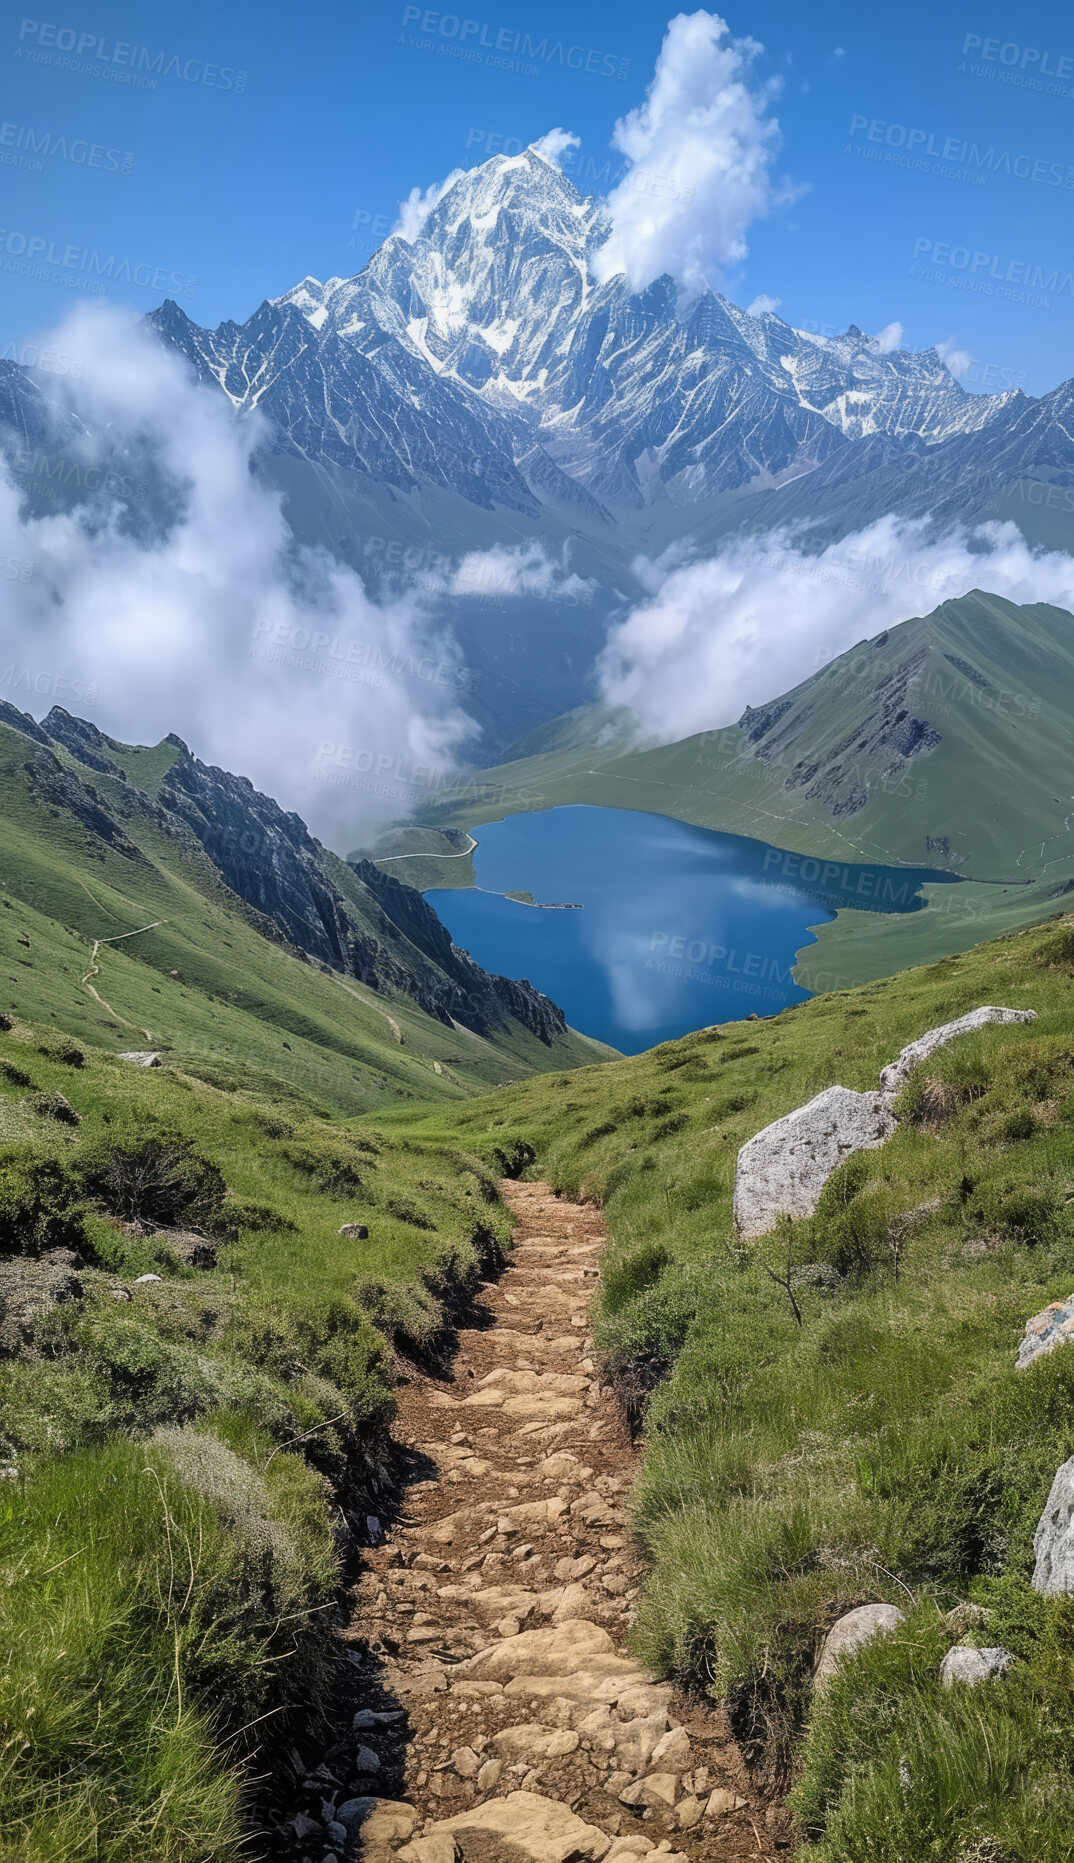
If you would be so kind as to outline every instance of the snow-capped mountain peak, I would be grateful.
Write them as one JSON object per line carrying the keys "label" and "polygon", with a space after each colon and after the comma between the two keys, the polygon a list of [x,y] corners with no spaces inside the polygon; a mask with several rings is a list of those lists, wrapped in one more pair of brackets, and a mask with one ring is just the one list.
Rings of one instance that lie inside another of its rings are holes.
{"label": "snow-capped mountain peak", "polygon": [[392,234],[353,278],[305,279],[237,325],[201,330],[170,304],[154,315],[158,328],[242,409],[256,404],[294,450],[399,488],[444,485],[480,503],[530,507],[548,498],[604,509],[641,507],[662,494],[680,502],[813,471],[846,444],[883,436],[895,445],[931,446],[1005,422],[1022,396],[967,394],[935,350],[889,349],[853,324],[840,336],[822,337],[797,329],[771,310],[752,315],[713,290],[685,303],[669,277],[633,293],[622,275],[599,285],[593,260],[609,229],[603,208],[532,148],[515,156],[493,156],[448,187],[411,240]]}

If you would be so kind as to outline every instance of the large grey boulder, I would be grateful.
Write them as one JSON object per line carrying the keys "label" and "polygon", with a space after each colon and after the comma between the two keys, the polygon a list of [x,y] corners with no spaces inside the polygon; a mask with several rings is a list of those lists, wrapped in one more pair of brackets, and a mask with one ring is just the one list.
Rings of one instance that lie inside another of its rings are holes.
{"label": "large grey boulder", "polygon": [[1060,1595],[1074,1592],[1074,1456],[1061,1466],[1057,1472],[1034,1536],[1035,1566],[1031,1583],[1038,1592],[1048,1595]]}
{"label": "large grey boulder", "polygon": [[929,1030],[921,1037],[904,1047],[895,1061],[883,1069],[880,1076],[880,1090],[888,1099],[894,1099],[901,1090],[913,1068],[941,1047],[961,1036],[992,1024],[1029,1024],[1037,1021],[1036,1011],[990,1006],[983,1006],[952,1021]]}
{"label": "large grey boulder", "polygon": [[1074,1340],[1074,1294],[1062,1301],[1054,1302],[1030,1319],[1026,1324],[1025,1335],[1019,1347],[1016,1368],[1021,1369],[1060,1345]]}
{"label": "large grey boulder", "polygon": [[908,1046],[882,1071],[877,1092],[857,1092],[835,1085],[757,1133],[738,1153],[734,1198],[734,1217],[739,1233],[747,1239],[767,1233],[783,1215],[796,1219],[813,1214],[827,1179],[853,1153],[882,1146],[898,1127],[892,1106],[913,1067],[953,1039],[993,1023],[1033,1023],[1037,1018],[1035,1011],[985,1006],[927,1032]]}
{"label": "large grey boulder", "polygon": [[950,1649],[943,1659],[940,1671],[942,1685],[949,1689],[957,1683],[972,1686],[1003,1672],[1012,1660],[1011,1652],[997,1646],[979,1648],[957,1645]]}
{"label": "large grey boulder", "polygon": [[888,1603],[874,1603],[862,1606],[847,1613],[834,1624],[825,1641],[814,1679],[815,1690],[821,1691],[836,1673],[842,1662],[854,1656],[865,1646],[880,1636],[889,1634],[905,1621],[903,1613],[895,1606]]}
{"label": "large grey boulder", "polygon": [[734,1194],[734,1219],[740,1234],[748,1238],[766,1233],[783,1214],[797,1219],[813,1213],[827,1179],[852,1152],[880,1147],[896,1129],[897,1122],[879,1093],[860,1093],[835,1085],[762,1130],[739,1151]]}

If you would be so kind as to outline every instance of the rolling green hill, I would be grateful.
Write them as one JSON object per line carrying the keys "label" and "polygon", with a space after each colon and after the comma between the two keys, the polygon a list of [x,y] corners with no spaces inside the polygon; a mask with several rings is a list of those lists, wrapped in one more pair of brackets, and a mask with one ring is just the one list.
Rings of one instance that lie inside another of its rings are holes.
{"label": "rolling green hill", "polygon": [[[29,736],[11,711],[0,727],[0,811],[4,830],[0,869],[0,1004],[33,1021],[48,1022],[110,1051],[152,1048],[225,1085],[237,1075],[292,1089],[322,1107],[353,1113],[396,1099],[458,1097],[541,1068],[603,1056],[604,1050],[567,1029],[550,1004],[453,956],[449,938],[416,892],[372,873],[370,882],[323,850],[288,871],[271,822],[240,819],[228,845],[249,849],[250,875],[236,866],[235,883],[285,872],[288,919],[265,883],[262,910],[238,894],[181,816],[157,801],[169,772],[194,763],[184,748],[87,750],[65,723],[63,737]],[[228,839],[219,787],[209,792],[210,816]],[[78,760],[63,739],[98,759],[100,769]]]}

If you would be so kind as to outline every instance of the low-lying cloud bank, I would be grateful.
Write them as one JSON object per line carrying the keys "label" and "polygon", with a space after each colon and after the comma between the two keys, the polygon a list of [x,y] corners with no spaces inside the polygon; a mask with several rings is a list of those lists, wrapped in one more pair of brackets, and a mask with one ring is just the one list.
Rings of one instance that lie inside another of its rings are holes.
{"label": "low-lying cloud bank", "polygon": [[799,536],[787,531],[731,542],[710,560],[688,561],[672,552],[657,560],[640,559],[633,565],[650,593],[611,634],[597,669],[604,703],[633,710],[647,736],[666,743],[734,722],[748,704],[758,705],[790,690],[831,659],[864,639],[976,587],[1020,603],[1047,602],[1074,610],[1074,558],[1061,551],[1032,551],[1014,523],[990,523],[934,537],[927,521],[887,517],[815,553],[807,553]]}
{"label": "low-lying cloud bank", "polygon": [[[444,780],[477,730],[459,702],[458,653],[430,620],[431,597],[418,588],[380,606],[368,597],[358,576],[323,552],[295,549],[276,495],[250,469],[262,432],[259,422],[236,422],[225,398],[195,383],[182,362],[113,307],[79,306],[50,340],[54,350],[81,358],[79,376],[49,377],[48,394],[64,398],[71,423],[61,448],[69,479],[104,489],[76,508],[31,516],[24,471],[9,462],[0,473],[0,566],[9,565],[0,617],[0,696],[40,717],[54,699],[122,739],[151,742],[175,730],[205,759],[239,771],[302,815],[326,839],[348,847],[405,810],[408,799]],[[153,517],[153,486],[165,488]]]}

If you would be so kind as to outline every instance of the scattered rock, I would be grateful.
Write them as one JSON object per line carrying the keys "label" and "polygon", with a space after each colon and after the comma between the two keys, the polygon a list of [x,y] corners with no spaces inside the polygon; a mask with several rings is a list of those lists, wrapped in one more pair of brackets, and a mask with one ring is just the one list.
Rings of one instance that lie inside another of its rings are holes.
{"label": "scattered rock", "polygon": [[673,1808],[678,1792],[679,1781],[676,1774],[669,1772],[654,1772],[623,1789],[619,1794],[620,1802],[630,1807],[664,1806]]}
{"label": "scattered rock", "polygon": [[742,1809],[747,1803],[746,1799],[726,1788],[717,1788],[710,1795],[705,1806],[705,1816],[713,1819],[722,1817],[735,1810]]}
{"label": "scattered rock", "polygon": [[1032,1579],[1033,1588],[1044,1595],[1062,1595],[1074,1591],[1074,1456],[1060,1467],[1057,1472],[1034,1536],[1035,1566]]}
{"label": "scattered rock", "polygon": [[889,1634],[905,1621],[903,1612],[889,1603],[874,1603],[859,1607],[842,1616],[828,1633],[814,1677],[814,1688],[820,1691],[836,1672],[841,1662],[852,1657],[878,1636]]}
{"label": "scattered rock", "polygon": [[364,1240],[369,1238],[369,1231],[367,1225],[356,1222],[342,1224],[338,1230],[339,1236],[352,1239]]}
{"label": "scattered rock", "polygon": [[147,1068],[157,1067],[161,1065],[161,1058],[159,1052],[153,1051],[127,1051],[118,1053],[116,1058],[138,1067]]}
{"label": "scattered rock", "polygon": [[972,1686],[1003,1672],[1013,1659],[1011,1653],[1000,1647],[974,1648],[959,1644],[948,1651],[941,1664],[940,1675],[943,1686],[948,1689],[958,1683]]}
{"label": "scattered rock", "polygon": [[413,1840],[397,1853],[402,1863],[455,1863],[459,1853],[453,1837],[445,1830]]}
{"label": "scattered rock", "polygon": [[1024,1337],[1017,1352],[1016,1368],[1022,1369],[1059,1346],[1074,1340],[1074,1294],[1064,1300],[1053,1303],[1027,1321]]}

